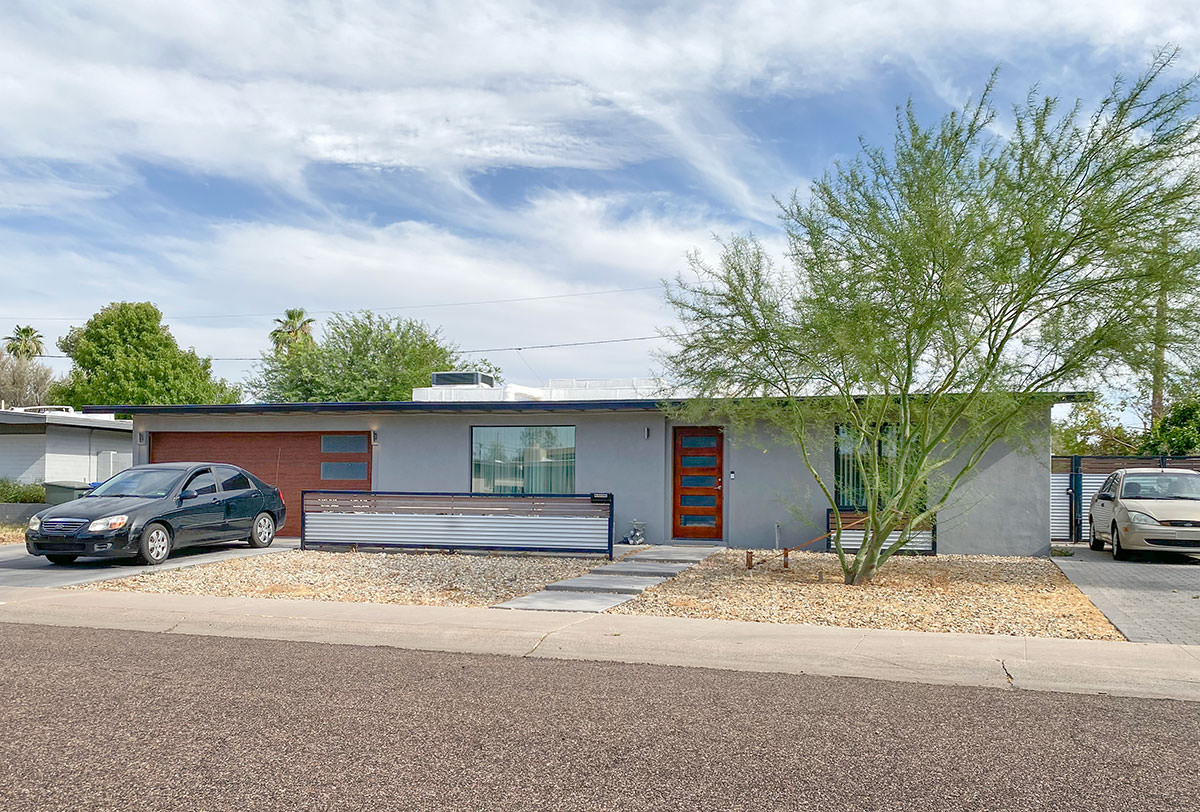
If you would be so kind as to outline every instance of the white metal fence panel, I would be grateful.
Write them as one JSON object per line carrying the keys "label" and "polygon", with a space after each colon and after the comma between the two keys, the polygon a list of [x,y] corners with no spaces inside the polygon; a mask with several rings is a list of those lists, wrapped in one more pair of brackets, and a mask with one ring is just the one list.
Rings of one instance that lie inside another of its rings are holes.
{"label": "white metal fence panel", "polygon": [[1051,519],[1051,541],[1069,541],[1071,532],[1071,507],[1072,503],[1070,493],[1071,473],[1051,473],[1050,509]]}
{"label": "white metal fence panel", "polygon": [[351,514],[313,513],[305,516],[305,541],[310,544],[332,543],[365,546],[386,546],[461,548],[500,548],[608,552],[609,524],[607,518],[587,517],[411,515],[372,513]]}
{"label": "white metal fence panel", "polygon": [[612,494],[530,496],[514,495],[304,491],[301,500],[302,519],[301,548],[325,546],[375,548],[492,549],[499,550],[612,554]]}
{"label": "white metal fence panel", "polygon": [[1082,481],[1080,497],[1081,513],[1081,536],[1086,540],[1088,536],[1088,513],[1092,497],[1099,489],[1109,475],[1104,473],[1098,474],[1086,474],[1081,474]]}
{"label": "white metal fence panel", "polygon": [[[933,531],[925,530],[912,533],[907,543],[902,549],[921,552],[932,552],[934,540]],[[843,551],[856,552],[861,547],[865,533],[863,530],[843,529],[841,537]],[[900,531],[895,531],[887,537],[887,546],[899,541]],[[828,543],[828,548],[833,551],[834,543],[831,537]]]}

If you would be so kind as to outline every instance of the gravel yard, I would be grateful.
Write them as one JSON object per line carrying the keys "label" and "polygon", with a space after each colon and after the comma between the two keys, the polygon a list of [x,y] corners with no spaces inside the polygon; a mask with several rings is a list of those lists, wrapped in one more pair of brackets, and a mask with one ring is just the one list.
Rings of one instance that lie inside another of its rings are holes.
{"label": "gravel yard", "polygon": [[8,525],[0,524],[0,545],[13,544],[24,544],[24,526],[16,525]]}
{"label": "gravel yard", "polygon": [[[790,558],[790,569],[783,570],[779,559],[746,571],[744,550],[724,551],[611,611],[617,613],[868,628],[1066,638],[1120,640],[1124,639],[1098,609],[1048,559],[982,556],[894,557],[868,586],[845,586],[836,555],[823,553],[794,553]],[[755,551],[757,560],[774,551]]]}
{"label": "gravel yard", "polygon": [[599,564],[595,558],[544,557],[509,555],[479,555],[431,553],[371,553],[302,551],[296,550],[81,585],[79,589],[213,595],[228,597],[259,597],[332,601],[484,607],[542,589],[547,583],[584,574]]}

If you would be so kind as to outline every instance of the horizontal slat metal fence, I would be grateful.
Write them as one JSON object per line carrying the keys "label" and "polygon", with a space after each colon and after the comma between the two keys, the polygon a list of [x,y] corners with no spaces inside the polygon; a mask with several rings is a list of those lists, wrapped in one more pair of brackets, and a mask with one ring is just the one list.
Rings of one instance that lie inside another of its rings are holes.
{"label": "horizontal slat metal fence", "polygon": [[1051,460],[1051,540],[1085,541],[1089,535],[1088,510],[1093,496],[1111,473],[1124,468],[1160,468],[1175,467],[1200,471],[1200,457],[1194,456],[1178,457],[1156,456],[1054,456]]}
{"label": "horizontal slat metal fence", "polygon": [[613,551],[613,499],[611,494],[543,495],[367,492],[310,490],[302,492],[301,548],[332,547],[466,549],[605,554],[611,559]]}
{"label": "horizontal slat metal fence", "polygon": [[1070,541],[1072,532],[1072,516],[1071,512],[1072,500],[1071,488],[1072,476],[1070,472],[1051,472],[1051,494],[1050,499],[1051,541]]}
{"label": "horizontal slat metal fence", "polygon": [[[866,530],[857,527],[847,529],[848,525],[862,518],[864,514],[845,511],[841,511],[841,519],[843,527],[841,538],[842,547],[844,552],[857,552],[863,544]],[[935,528],[913,531],[905,545],[901,550],[929,554],[936,554],[936,535]],[[832,533],[835,528],[832,509],[827,509],[827,530]],[[890,545],[899,540],[900,531],[895,531],[887,537],[886,545]],[[835,551],[835,544],[831,534],[826,541],[826,550],[830,552]]]}

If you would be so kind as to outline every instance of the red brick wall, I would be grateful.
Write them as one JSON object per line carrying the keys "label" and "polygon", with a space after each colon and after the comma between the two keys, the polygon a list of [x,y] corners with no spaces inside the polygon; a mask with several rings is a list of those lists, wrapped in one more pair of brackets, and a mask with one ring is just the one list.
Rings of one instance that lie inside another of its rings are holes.
{"label": "red brick wall", "polygon": [[[152,463],[185,461],[227,463],[241,467],[281,490],[287,507],[287,521],[278,534],[285,536],[298,536],[300,532],[300,494],[303,489],[371,490],[372,458],[369,435],[366,454],[321,453],[321,435],[367,435],[367,432],[328,431],[324,432],[152,432],[150,439],[149,459]],[[367,478],[362,481],[340,480],[321,480],[321,462],[362,462],[367,462]]]}

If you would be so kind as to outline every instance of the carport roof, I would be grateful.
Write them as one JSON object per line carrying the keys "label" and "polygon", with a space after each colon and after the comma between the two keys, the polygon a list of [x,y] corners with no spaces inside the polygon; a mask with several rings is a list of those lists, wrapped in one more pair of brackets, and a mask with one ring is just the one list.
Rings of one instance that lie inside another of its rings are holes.
{"label": "carport roof", "polygon": [[[685,404],[684,400],[635,399],[631,400],[519,401],[436,402],[410,401],[286,403],[222,404],[200,405],[147,405],[83,406],[83,412],[89,414],[170,415],[338,414],[359,413],[485,414],[492,413],[612,412],[646,412]],[[1091,392],[1047,392],[1044,396],[1049,403],[1088,401],[1095,398]]]}

